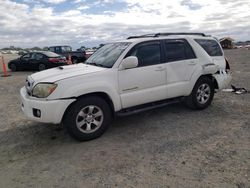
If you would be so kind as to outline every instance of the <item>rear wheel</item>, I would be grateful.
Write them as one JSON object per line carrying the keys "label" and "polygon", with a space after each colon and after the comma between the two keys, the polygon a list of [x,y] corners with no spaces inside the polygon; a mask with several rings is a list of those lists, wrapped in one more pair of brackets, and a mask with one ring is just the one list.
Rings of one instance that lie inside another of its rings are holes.
{"label": "rear wheel", "polygon": [[39,64],[38,69],[40,71],[42,71],[46,69],[46,65],[44,64]]}
{"label": "rear wheel", "polygon": [[11,71],[13,72],[17,71],[17,68],[15,64],[11,64],[10,67]]}
{"label": "rear wheel", "polygon": [[63,123],[65,126],[69,134],[74,138],[80,141],[85,141],[94,139],[100,137],[107,129],[108,128],[111,117],[111,111],[109,106],[106,102],[106,101],[101,98],[93,96],[89,96],[91,97],[86,97],[82,99],[81,99],[71,106],[69,110],[66,114],[64,118]]}
{"label": "rear wheel", "polygon": [[76,58],[72,58],[72,64],[77,64],[78,63],[78,59]]}
{"label": "rear wheel", "polygon": [[186,98],[185,102],[187,106],[193,109],[197,109],[199,110],[207,108],[211,103],[213,99],[214,95],[214,85],[211,79],[207,77],[202,77],[200,78],[199,78],[194,87],[191,94]]}

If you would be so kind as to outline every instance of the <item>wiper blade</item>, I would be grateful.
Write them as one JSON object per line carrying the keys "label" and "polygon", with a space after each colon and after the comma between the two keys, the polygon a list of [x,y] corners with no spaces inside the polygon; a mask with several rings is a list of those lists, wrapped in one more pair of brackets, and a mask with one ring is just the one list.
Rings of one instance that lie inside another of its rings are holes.
{"label": "wiper blade", "polygon": [[89,62],[85,62],[85,64],[92,65],[100,67],[103,67],[108,68],[108,67],[102,64],[100,64],[92,62],[91,63]]}

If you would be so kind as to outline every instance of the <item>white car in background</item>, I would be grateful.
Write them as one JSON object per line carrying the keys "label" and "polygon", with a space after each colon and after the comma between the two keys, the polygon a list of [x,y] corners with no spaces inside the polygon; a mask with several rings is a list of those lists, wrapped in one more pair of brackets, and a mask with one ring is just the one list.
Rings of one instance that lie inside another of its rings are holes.
{"label": "white car in background", "polygon": [[201,33],[161,33],[152,35],[134,36],[122,41],[107,44],[95,52],[84,64],[80,64],[60,67],[33,74],[26,79],[26,86],[21,89],[22,109],[27,116],[32,119],[41,122],[57,124],[63,123],[67,129],[70,135],[79,140],[90,140],[98,137],[102,135],[108,127],[110,120],[116,115],[127,115],[165,105],[178,101],[184,101],[188,107],[201,110],[207,108],[211,103],[213,99],[215,91],[227,87],[231,80],[231,76],[229,72],[229,65],[225,58],[221,47],[218,41],[214,38]]}

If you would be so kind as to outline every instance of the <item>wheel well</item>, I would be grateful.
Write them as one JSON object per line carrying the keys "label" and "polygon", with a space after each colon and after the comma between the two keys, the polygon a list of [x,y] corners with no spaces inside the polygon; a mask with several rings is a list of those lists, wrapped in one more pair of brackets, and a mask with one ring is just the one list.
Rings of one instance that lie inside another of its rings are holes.
{"label": "wheel well", "polygon": [[219,89],[218,84],[215,78],[210,74],[206,75],[202,75],[199,79],[202,77],[206,77],[212,80],[213,84],[214,84],[214,88],[217,89]]}
{"label": "wheel well", "polygon": [[74,56],[72,56],[71,59],[78,59],[78,57]]}
{"label": "wheel well", "polygon": [[96,92],[92,93],[86,94],[76,97],[76,101],[75,101],[68,106],[64,113],[63,118],[65,117],[65,116],[68,112],[71,107],[80,99],[87,96],[97,96],[103,99],[107,102],[110,107],[112,113],[112,117],[116,116],[115,115],[114,105],[111,99],[108,94],[107,94],[103,92]]}

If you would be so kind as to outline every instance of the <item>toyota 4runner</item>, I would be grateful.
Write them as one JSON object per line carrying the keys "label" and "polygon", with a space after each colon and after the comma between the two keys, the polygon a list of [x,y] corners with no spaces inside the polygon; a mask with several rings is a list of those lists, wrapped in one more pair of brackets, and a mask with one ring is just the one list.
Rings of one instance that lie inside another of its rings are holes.
{"label": "toyota 4runner", "polygon": [[229,66],[219,42],[214,38],[201,33],[160,33],[140,36],[134,36],[122,41],[107,44],[94,53],[86,62],[79,64],[54,68],[33,74],[27,78],[25,87],[20,89],[22,104],[22,110],[29,118],[41,122],[57,124],[63,123],[70,135],[79,140],[90,140],[98,137],[102,135],[108,127],[110,120],[117,115],[127,115],[165,105],[177,101],[182,101],[189,107],[193,109],[204,109],[210,105],[213,99],[215,91],[225,88],[231,82],[231,76],[229,72]]}

